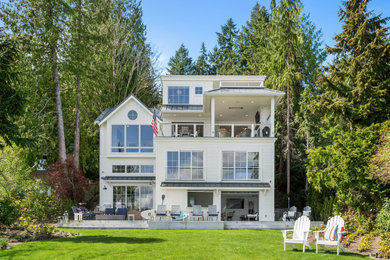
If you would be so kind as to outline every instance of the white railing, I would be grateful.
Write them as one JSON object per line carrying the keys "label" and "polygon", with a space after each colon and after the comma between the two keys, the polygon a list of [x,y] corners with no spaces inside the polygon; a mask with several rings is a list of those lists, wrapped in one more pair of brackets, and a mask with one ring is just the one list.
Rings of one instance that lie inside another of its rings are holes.
{"label": "white railing", "polygon": [[163,123],[159,125],[159,131],[158,136],[173,137],[207,137],[234,138],[251,137],[255,138],[264,137],[272,137],[271,128],[271,124],[214,124],[216,125],[197,123]]}

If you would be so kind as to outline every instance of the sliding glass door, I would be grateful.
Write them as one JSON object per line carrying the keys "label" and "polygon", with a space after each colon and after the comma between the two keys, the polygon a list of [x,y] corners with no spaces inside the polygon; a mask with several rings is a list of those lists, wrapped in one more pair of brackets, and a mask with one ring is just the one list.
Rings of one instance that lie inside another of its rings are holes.
{"label": "sliding glass door", "polygon": [[126,207],[129,211],[141,211],[151,209],[153,208],[153,187],[144,185],[128,185],[124,186],[113,186],[113,205],[116,205],[116,203],[121,203],[122,207]]}

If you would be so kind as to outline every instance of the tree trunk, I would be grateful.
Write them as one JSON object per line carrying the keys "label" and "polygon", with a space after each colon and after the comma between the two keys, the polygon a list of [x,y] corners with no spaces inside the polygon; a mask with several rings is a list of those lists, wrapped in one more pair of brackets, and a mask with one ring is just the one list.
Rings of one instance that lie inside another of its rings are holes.
{"label": "tree trunk", "polygon": [[289,197],[290,191],[290,123],[290,84],[287,80],[287,113],[286,117],[287,127],[287,141],[286,139],[287,145],[286,163],[287,179],[287,194]]}
{"label": "tree trunk", "polygon": [[55,84],[56,107],[58,132],[59,152],[59,157],[61,164],[66,165],[66,151],[65,138],[64,127],[63,116],[61,96],[61,88],[59,80],[58,70],[57,53],[57,49],[56,40],[58,37],[58,32],[56,32],[56,36],[52,43],[51,57],[53,64],[52,63],[53,69],[53,80]]}
{"label": "tree trunk", "polygon": [[[309,126],[308,124],[306,131],[306,149],[307,153],[308,153],[310,145],[309,138]],[[306,178],[305,189],[305,193],[309,192],[308,191],[309,184],[308,182],[307,171],[306,174]]]}

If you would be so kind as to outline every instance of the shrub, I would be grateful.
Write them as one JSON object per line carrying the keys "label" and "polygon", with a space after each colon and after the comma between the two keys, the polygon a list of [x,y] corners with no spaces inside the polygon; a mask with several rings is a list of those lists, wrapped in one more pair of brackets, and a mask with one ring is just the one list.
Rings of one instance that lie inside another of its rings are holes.
{"label": "shrub", "polygon": [[0,240],[0,247],[3,249],[7,249],[8,245],[8,240],[5,238],[1,239]]}
{"label": "shrub", "polygon": [[390,232],[390,200],[388,199],[386,199],[381,210],[379,212],[376,218],[376,227],[382,232]]}
{"label": "shrub", "polygon": [[20,217],[20,224],[23,229],[34,239],[43,239],[50,238],[53,234],[55,231],[55,226],[51,224],[41,223],[40,223],[36,220],[29,217]]}
{"label": "shrub", "polygon": [[353,232],[355,233],[348,234],[346,237],[345,235],[342,242],[345,247],[348,247],[349,246],[351,242],[355,240],[357,236],[357,232]]}
{"label": "shrub", "polygon": [[390,258],[390,233],[385,234],[387,235],[383,235],[379,244],[379,250],[378,248],[379,254],[379,256],[383,258]]}
{"label": "shrub", "polygon": [[6,197],[0,200],[0,225],[3,225],[8,226],[15,222],[19,215],[19,211],[17,206],[11,198],[7,197]]}
{"label": "shrub", "polygon": [[366,235],[362,237],[360,242],[359,245],[358,249],[361,253],[363,251],[367,251],[370,247],[371,245],[371,241],[373,238],[372,234],[366,234]]}

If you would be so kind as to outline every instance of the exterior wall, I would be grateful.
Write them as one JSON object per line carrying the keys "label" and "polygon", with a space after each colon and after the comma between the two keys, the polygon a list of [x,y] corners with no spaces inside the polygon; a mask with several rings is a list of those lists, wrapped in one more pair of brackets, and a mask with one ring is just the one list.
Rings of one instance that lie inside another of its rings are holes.
{"label": "exterior wall", "polygon": [[[202,105],[203,103],[203,93],[210,90],[213,89],[213,82],[211,81],[202,81],[200,80],[194,81],[164,80],[162,85],[163,99],[163,105],[168,104],[168,87],[175,86],[185,87],[189,87],[189,104],[194,105]],[[195,94],[195,87],[201,87],[203,88],[203,92],[202,94]]]}
{"label": "exterior wall", "polygon": [[[143,153],[139,152],[135,153],[118,152],[113,154],[111,151],[111,135],[112,125],[150,125],[152,118],[151,112],[145,108],[133,98],[129,100],[118,110],[109,117],[100,127],[100,158],[99,162],[100,184],[100,201],[99,205],[101,206],[106,203],[113,204],[113,185],[121,185],[140,184],[149,185],[151,182],[145,182],[125,181],[115,182],[103,180],[100,178],[107,176],[154,176],[155,174],[116,173],[112,173],[112,165],[154,165],[154,172],[156,172],[155,159],[155,152],[151,153]],[[130,120],[127,115],[130,110],[135,110],[139,116],[134,120]],[[107,189],[103,190],[105,186]]]}

